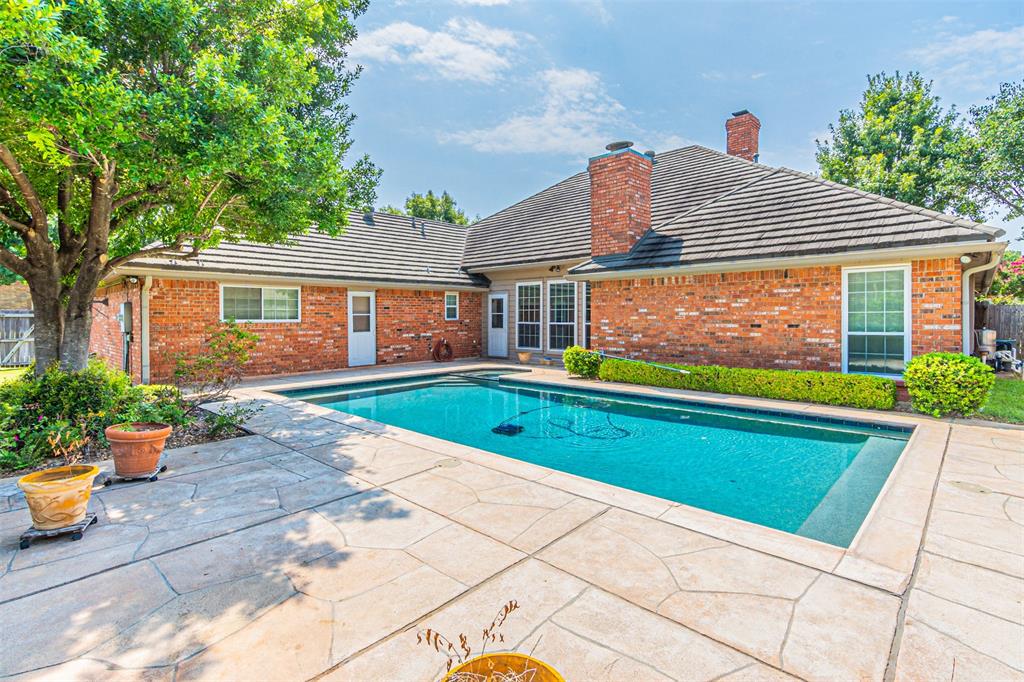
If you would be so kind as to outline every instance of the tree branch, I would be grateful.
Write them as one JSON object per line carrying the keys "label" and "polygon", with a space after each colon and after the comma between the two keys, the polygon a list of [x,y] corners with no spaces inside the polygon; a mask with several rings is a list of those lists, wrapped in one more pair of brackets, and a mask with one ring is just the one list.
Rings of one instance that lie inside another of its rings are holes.
{"label": "tree branch", "polygon": [[30,268],[27,262],[5,248],[0,247],[0,265],[1,265],[21,276],[26,278]]}
{"label": "tree branch", "polygon": [[150,185],[142,189],[123,196],[115,200],[112,206],[112,210],[116,211],[129,204],[148,195],[157,195],[168,187],[166,184],[157,184],[155,185]]}
{"label": "tree branch", "polygon": [[[180,233],[173,244],[150,247],[109,260],[104,269],[104,276],[115,269],[131,261],[149,256],[153,256],[169,254],[182,249],[188,235]],[[198,250],[193,249],[192,253],[181,256],[188,259],[195,256]]]}
{"label": "tree branch", "polygon": [[0,162],[9,172],[28,206],[33,228],[42,231],[46,231],[46,213],[41,199],[16,158],[7,146],[0,142]]}
{"label": "tree branch", "polygon": [[21,234],[27,234],[31,229],[26,225],[13,219],[1,212],[0,213],[0,222],[2,222]]}
{"label": "tree branch", "polygon": [[197,215],[203,211],[213,196],[223,183],[223,180],[218,180],[210,190],[205,197],[196,211]]}

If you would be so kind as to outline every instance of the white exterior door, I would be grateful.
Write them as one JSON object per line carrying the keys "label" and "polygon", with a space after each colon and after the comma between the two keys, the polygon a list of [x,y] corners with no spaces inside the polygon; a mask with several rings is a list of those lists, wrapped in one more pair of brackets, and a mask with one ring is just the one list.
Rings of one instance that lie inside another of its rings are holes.
{"label": "white exterior door", "polygon": [[376,361],[375,306],[375,292],[348,291],[348,366],[374,365]]}
{"label": "white exterior door", "polygon": [[508,293],[491,293],[489,297],[488,314],[488,355],[494,357],[508,357]]}

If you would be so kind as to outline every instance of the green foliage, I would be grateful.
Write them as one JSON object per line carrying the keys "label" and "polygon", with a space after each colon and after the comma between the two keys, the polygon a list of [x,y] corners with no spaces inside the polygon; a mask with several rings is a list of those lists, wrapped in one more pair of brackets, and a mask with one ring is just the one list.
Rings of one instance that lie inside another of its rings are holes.
{"label": "green foliage", "polygon": [[969,192],[976,202],[984,206],[995,207],[1005,221],[1024,217],[1024,83],[1002,83],[998,94],[989,98],[987,104],[970,108],[968,133],[956,147],[955,182]]}
{"label": "green foliage", "polygon": [[936,352],[915,357],[907,365],[903,376],[914,410],[937,417],[953,414],[970,416],[983,407],[993,386],[995,378],[993,369],[977,358],[961,354]]}
{"label": "green foliage", "polygon": [[685,374],[626,360],[606,359],[600,366],[599,376],[602,380],[653,386],[700,391],[873,409],[892,409],[896,403],[896,385],[891,379],[873,376],[810,371],[756,369],[715,366],[698,366],[668,365],[690,372]]}
{"label": "green foliage", "polygon": [[[192,408],[193,412],[202,403],[221,403],[227,399],[231,390],[239,383],[243,375],[244,368],[259,340],[258,335],[248,331],[232,321],[212,327],[200,353],[177,356],[174,378],[175,386],[188,391],[193,399]],[[212,436],[216,437],[241,426],[249,419],[259,413],[260,409],[248,403],[223,403],[207,420]]]}
{"label": "green foliage", "polygon": [[970,192],[955,180],[955,168],[960,151],[957,146],[965,136],[954,107],[944,112],[932,90],[932,85],[916,73],[888,75],[884,73],[868,77],[868,85],[857,110],[842,110],[837,124],[828,126],[832,140],[817,143],[817,159],[823,178],[930,209],[982,219],[981,209]]}
{"label": "green foliage", "polygon": [[[73,290],[60,305],[87,307],[97,284],[113,268],[147,249],[190,253],[226,239],[277,243],[313,227],[331,235],[344,230],[348,210],[371,208],[380,172],[367,158],[347,161],[353,116],[344,102],[360,69],[348,62],[346,50],[357,35],[353,20],[367,9],[367,0],[221,1],[211,0],[10,0],[0,3],[0,211],[7,220],[0,221],[0,264],[27,279],[34,290]],[[49,311],[37,312],[60,340],[60,334],[88,335],[88,326],[60,325]],[[49,365],[56,351],[37,341],[36,349]],[[80,339],[59,352],[86,347]]]}
{"label": "green foliage", "polygon": [[413,193],[407,198],[403,209],[389,205],[381,208],[381,212],[397,215],[408,215],[421,218],[446,222],[461,225],[468,225],[471,221],[462,210],[458,208],[455,200],[447,191],[443,191],[441,195],[435,195],[432,190],[428,190],[426,194]]}
{"label": "green foliage", "polygon": [[579,346],[570,346],[563,351],[563,362],[565,367],[569,374],[579,376],[585,378],[595,378],[598,376],[602,361],[600,356],[595,352],[589,351]]}
{"label": "green foliage", "polygon": [[1024,257],[1021,252],[1006,250],[1003,255],[1000,263],[996,270],[991,288],[986,295],[980,296],[978,300],[1001,304],[1024,304]]}
{"label": "green foliage", "polygon": [[124,372],[109,369],[101,360],[93,360],[82,372],[67,372],[52,366],[39,377],[28,371],[19,378],[0,384],[0,468],[15,469],[33,466],[52,454],[51,440],[60,437],[63,442],[85,439],[105,445],[104,429],[112,424],[128,421],[157,421],[180,426],[188,421],[179,391],[172,386],[132,386],[130,378]]}

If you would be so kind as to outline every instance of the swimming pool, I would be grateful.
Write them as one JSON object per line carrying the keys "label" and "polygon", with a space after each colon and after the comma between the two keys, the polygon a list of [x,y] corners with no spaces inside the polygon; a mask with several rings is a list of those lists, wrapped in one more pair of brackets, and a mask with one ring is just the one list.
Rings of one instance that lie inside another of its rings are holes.
{"label": "swimming pool", "polygon": [[489,373],[457,373],[409,379],[287,391],[281,394],[370,419],[729,516],[845,547],[852,541],[909,438],[910,429],[818,417],[809,418],[742,408],[723,408],[695,402],[541,386]]}

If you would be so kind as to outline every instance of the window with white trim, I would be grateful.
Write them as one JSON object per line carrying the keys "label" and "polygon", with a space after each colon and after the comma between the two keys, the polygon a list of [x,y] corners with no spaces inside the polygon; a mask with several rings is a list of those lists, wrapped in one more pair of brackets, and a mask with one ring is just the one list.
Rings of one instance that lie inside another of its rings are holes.
{"label": "window with white trim", "polygon": [[576,282],[550,281],[548,285],[548,345],[551,350],[562,350],[575,344],[576,334]]}
{"label": "window with white trim", "polygon": [[516,304],[517,318],[517,348],[527,350],[541,350],[541,319],[542,311],[541,298],[542,286],[540,282],[534,283],[523,283],[517,284]]}
{"label": "window with white trim", "polygon": [[910,274],[908,266],[844,269],[844,370],[848,372],[887,375],[901,375],[910,356]]}
{"label": "window with white trim", "polygon": [[584,346],[590,350],[592,341],[591,332],[592,328],[591,323],[591,282],[585,282],[584,301],[585,314],[584,325]]}
{"label": "window with white trim", "polygon": [[459,296],[458,292],[445,292],[445,320],[457,320],[459,316]]}
{"label": "window with white trim", "polygon": [[221,290],[222,294],[222,320],[234,320],[238,322],[288,321],[296,321],[300,320],[299,287],[271,287],[223,286]]}

